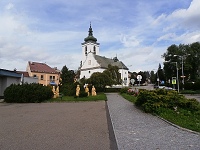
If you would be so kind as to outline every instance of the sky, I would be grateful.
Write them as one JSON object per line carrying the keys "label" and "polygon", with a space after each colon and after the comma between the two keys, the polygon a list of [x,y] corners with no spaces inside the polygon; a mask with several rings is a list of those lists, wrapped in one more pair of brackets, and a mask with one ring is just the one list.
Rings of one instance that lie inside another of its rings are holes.
{"label": "sky", "polygon": [[94,36],[100,44],[100,55],[108,58],[112,58],[116,56],[129,68],[129,71],[133,72],[157,70],[159,63],[162,65],[163,61],[162,55],[167,51],[167,48],[173,44],[190,44],[194,42],[200,42],[200,0],[115,0],[111,1],[105,0],[96,1],[92,0],[40,0],[0,0],[0,69],[14,70],[15,67],[18,71],[25,71],[27,66],[28,61],[45,63],[52,67],[58,67],[59,70],[65,65],[71,70],[77,70],[80,65],[82,57],[82,48],[81,44],[88,35],[89,26],[91,21]]}

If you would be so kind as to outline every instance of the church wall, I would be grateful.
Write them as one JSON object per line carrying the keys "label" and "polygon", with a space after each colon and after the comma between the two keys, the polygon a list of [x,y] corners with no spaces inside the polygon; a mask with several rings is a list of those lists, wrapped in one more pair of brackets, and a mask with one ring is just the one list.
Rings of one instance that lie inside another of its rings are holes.
{"label": "church wall", "polygon": [[82,57],[83,55],[82,60],[83,62],[86,58],[89,52],[90,53],[91,52],[97,54],[95,55],[99,55],[99,43],[87,42],[86,43],[82,43]]}

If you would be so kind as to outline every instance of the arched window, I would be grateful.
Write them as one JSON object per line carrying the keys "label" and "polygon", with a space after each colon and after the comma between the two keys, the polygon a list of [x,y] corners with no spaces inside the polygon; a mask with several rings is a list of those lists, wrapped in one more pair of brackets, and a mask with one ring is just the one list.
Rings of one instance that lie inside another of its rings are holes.
{"label": "arched window", "polygon": [[87,45],[85,48],[85,54],[87,57]]}
{"label": "arched window", "polygon": [[94,45],[93,49],[95,55],[96,53],[96,47]]}

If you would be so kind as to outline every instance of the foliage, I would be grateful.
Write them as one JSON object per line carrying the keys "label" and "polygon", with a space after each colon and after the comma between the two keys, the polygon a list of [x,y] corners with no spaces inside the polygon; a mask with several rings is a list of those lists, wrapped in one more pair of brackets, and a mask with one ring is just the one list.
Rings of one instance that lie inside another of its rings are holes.
{"label": "foliage", "polygon": [[133,103],[135,103],[137,99],[138,98],[134,96],[129,94],[124,93],[120,93],[122,94],[120,95],[129,101]]}
{"label": "foliage", "polygon": [[61,83],[62,85],[66,84],[70,84],[74,82],[74,80],[75,74],[73,70],[69,70],[66,66],[67,65],[63,66],[62,70],[60,71],[62,72],[61,75],[61,79],[62,79]]}
{"label": "foliage", "polygon": [[61,69],[62,74],[61,72],[61,77],[60,92],[63,93],[64,95],[68,95],[70,96],[75,95],[74,80],[75,74],[73,70],[69,70],[66,66],[67,65],[63,66],[62,71]]}
{"label": "foliage", "polygon": [[137,99],[135,104],[138,106],[140,106],[145,112],[158,113],[159,113],[159,108],[165,108],[172,109],[172,111],[175,107],[188,110],[192,112],[200,110],[200,105],[198,101],[194,99],[186,99],[183,95],[179,95],[176,91],[172,91],[161,89],[158,90],[150,91],[145,90],[141,91],[140,92]]}
{"label": "foliage", "polygon": [[[166,78],[166,80],[173,78],[171,77],[176,77],[176,65],[172,62],[177,62],[177,63],[179,71],[179,75],[182,75],[182,69],[179,69],[180,68],[182,67],[182,60],[183,62],[183,68],[185,77],[185,81],[195,81],[200,78],[200,75],[198,71],[200,68],[200,43],[198,42],[197,42],[190,44],[186,45],[180,44],[179,46],[175,45],[172,45],[168,47],[167,52],[163,54],[163,58],[166,59],[164,60],[170,62],[168,63],[164,63],[164,70]],[[180,79],[180,76],[179,77]]]}
{"label": "foliage", "polygon": [[121,84],[122,79],[121,81],[121,75],[120,75],[118,66],[113,66],[109,64],[108,67],[108,69],[104,70],[103,74],[104,72],[107,76],[108,74],[108,77],[110,77],[112,84],[116,85],[117,84]]}
{"label": "foliage", "polygon": [[190,129],[196,131],[200,132],[200,103],[195,99],[186,99],[183,95],[179,95],[176,91],[170,91],[162,89],[158,89],[160,90],[149,91],[145,90],[140,91],[140,92],[135,103],[138,106],[144,110],[145,112],[154,113],[162,117],[167,120],[176,124],[182,127]]}
{"label": "foliage", "polygon": [[116,93],[120,92],[121,88],[114,88],[110,87],[112,88],[105,88],[105,92],[109,93],[112,92],[118,92]]}
{"label": "foliage", "polygon": [[193,114],[191,111],[183,109],[180,108],[175,111],[175,110],[164,108],[159,108],[159,116],[166,119],[167,120],[171,122],[184,128],[185,128],[195,131],[200,132],[200,111],[195,111]]}
{"label": "foliage", "polygon": [[129,88],[127,87],[123,87],[125,88],[121,88],[120,91],[121,95],[123,93],[127,93]]}
{"label": "foliage", "polygon": [[105,91],[105,87],[106,85],[110,85],[110,86],[112,85],[112,81],[110,77],[106,74],[104,73],[96,72],[92,74],[91,77],[86,81],[89,83],[95,86],[95,87],[97,91]]}
{"label": "foliage", "polygon": [[24,83],[26,84],[19,85],[13,84],[6,88],[6,90],[4,92],[4,96],[5,102],[12,103],[33,103],[42,102],[53,97],[53,93],[51,87],[49,86],[42,86],[44,85],[34,83],[30,84]]}
{"label": "foliage", "polygon": [[194,90],[195,91],[200,90],[200,80],[195,81],[197,82],[186,82],[184,87],[185,87],[186,90]]}

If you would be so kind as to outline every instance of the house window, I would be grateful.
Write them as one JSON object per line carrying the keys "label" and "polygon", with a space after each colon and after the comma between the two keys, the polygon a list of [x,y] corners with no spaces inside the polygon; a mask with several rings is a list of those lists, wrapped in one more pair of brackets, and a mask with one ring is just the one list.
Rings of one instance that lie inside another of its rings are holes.
{"label": "house window", "polygon": [[50,81],[52,81],[53,77],[51,75],[50,77]]}
{"label": "house window", "polygon": [[43,74],[42,76],[41,74],[41,80],[45,79],[44,78]]}
{"label": "house window", "polygon": [[88,60],[88,65],[91,65],[91,60]]}
{"label": "house window", "polygon": [[90,70],[89,73],[91,72]]}
{"label": "house window", "polygon": [[55,76],[53,76],[53,81],[55,81]]}
{"label": "house window", "polygon": [[36,78],[37,78],[37,75],[34,74],[33,77]]}

